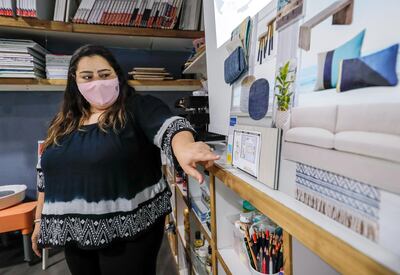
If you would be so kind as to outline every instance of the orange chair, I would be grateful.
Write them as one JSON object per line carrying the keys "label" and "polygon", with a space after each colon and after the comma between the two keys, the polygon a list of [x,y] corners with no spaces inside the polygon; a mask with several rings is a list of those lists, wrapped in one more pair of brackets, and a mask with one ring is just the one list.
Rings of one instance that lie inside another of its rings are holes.
{"label": "orange chair", "polygon": [[25,261],[30,261],[32,258],[32,253],[30,235],[33,230],[33,223],[35,215],[35,212],[37,201],[23,203],[0,210],[0,233],[20,230],[23,236],[24,258]]}

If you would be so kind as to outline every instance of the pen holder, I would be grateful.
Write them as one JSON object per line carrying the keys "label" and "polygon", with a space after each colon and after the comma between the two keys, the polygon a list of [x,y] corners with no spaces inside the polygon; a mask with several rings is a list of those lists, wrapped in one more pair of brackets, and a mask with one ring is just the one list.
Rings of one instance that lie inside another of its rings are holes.
{"label": "pen holder", "polygon": [[[271,232],[275,232],[277,225],[272,222],[272,221],[268,219],[265,219],[261,221],[256,223],[255,223],[251,226],[249,230],[250,234],[253,234],[255,228],[259,231],[264,231],[268,229],[270,233]],[[252,260],[250,258],[247,252],[246,254],[248,265],[252,275],[261,275],[265,273],[263,273],[258,271],[253,268],[250,261]],[[269,273],[267,274],[274,275],[278,275],[285,274],[282,272],[278,272],[276,273]],[[246,246],[242,240],[242,245],[246,252]]]}
{"label": "pen holder", "polygon": [[[251,259],[249,257],[247,253],[246,252],[247,261],[248,267],[249,265],[250,273],[253,275],[265,275],[265,274],[258,271],[254,269],[250,263]],[[280,272],[276,273],[268,273],[271,275],[280,275],[284,274],[283,272]],[[243,249],[246,249],[244,242],[242,240],[242,245]]]}

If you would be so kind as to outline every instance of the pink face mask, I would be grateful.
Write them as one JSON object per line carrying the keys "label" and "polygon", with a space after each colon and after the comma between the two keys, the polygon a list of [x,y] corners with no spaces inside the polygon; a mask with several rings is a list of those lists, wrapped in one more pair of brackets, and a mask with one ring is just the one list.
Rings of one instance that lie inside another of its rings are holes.
{"label": "pink face mask", "polygon": [[93,106],[102,108],[106,108],[110,106],[117,100],[119,93],[119,85],[118,76],[117,78],[106,80],[98,80],[92,81],[85,83],[77,83],[78,88],[83,97]]}

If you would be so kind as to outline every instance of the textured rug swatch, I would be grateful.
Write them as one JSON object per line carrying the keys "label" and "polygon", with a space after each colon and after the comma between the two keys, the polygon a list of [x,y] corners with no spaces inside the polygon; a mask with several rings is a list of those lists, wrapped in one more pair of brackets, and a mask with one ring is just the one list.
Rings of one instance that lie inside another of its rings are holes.
{"label": "textured rug swatch", "polygon": [[300,201],[358,233],[376,242],[379,235],[379,226],[380,192],[378,188],[337,174],[300,163],[297,163],[296,176],[296,199]]}

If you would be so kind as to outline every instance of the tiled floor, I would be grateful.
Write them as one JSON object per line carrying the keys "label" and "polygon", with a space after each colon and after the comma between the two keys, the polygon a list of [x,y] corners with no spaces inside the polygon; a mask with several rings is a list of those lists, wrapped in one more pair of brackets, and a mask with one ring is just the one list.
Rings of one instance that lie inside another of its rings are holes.
{"label": "tiled floor", "polygon": [[[57,275],[69,275],[70,273],[66,264],[63,251],[61,250],[54,250],[50,252],[49,262],[49,266],[44,272],[41,268],[41,263],[40,258],[36,259],[35,264],[31,265],[23,261],[22,240],[20,234],[8,234],[8,245],[6,247],[0,243],[0,275],[36,275],[40,274]],[[165,236],[158,256],[157,269],[157,275],[174,275],[178,274],[175,262],[171,253],[168,242]]]}

